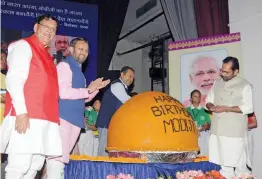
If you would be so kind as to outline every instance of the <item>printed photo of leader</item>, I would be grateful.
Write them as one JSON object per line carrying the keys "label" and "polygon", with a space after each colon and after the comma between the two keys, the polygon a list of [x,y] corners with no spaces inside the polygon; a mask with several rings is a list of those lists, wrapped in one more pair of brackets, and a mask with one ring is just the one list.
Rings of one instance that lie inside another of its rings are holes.
{"label": "printed photo of leader", "polygon": [[220,50],[207,51],[188,54],[181,55],[180,61],[181,59],[181,80],[180,78],[181,86],[181,100],[184,106],[187,107],[191,105],[190,96],[191,91],[195,89],[199,90],[201,93],[201,101],[200,106],[204,106],[206,96],[216,79],[220,78],[219,73],[223,59],[227,57],[228,54],[226,49],[218,49]]}

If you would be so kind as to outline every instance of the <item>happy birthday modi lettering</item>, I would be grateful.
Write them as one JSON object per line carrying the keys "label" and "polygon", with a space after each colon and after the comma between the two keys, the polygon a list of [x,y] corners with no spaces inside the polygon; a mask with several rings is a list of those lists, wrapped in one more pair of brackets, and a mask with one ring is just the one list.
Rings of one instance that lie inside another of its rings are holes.
{"label": "happy birthday modi lettering", "polygon": [[[187,111],[181,104],[179,101],[169,96],[162,95],[164,96],[160,96],[154,97],[154,101],[156,102],[156,105],[151,107],[151,110],[153,114],[156,118],[158,118],[162,119],[163,116],[170,114],[181,115],[185,117],[183,118],[172,118],[167,120],[165,119],[163,120],[163,124],[164,132],[166,133],[171,132],[175,133],[176,132],[187,132],[192,131],[197,132],[195,124],[193,120],[190,120],[190,115]],[[162,104],[158,105],[157,104],[161,102],[161,103]],[[162,103],[164,102],[165,104]],[[171,104],[166,104],[169,103]]]}

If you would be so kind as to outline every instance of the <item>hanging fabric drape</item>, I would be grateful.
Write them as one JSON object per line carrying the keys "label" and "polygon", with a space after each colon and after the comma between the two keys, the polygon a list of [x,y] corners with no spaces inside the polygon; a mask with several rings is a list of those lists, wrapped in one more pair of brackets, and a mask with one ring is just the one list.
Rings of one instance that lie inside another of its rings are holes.
{"label": "hanging fabric drape", "polygon": [[176,41],[181,40],[194,39],[198,37],[197,32],[195,16],[193,0],[160,0],[168,25],[174,40]]}
{"label": "hanging fabric drape", "polygon": [[102,0],[100,5],[99,6],[99,29],[98,50],[98,76],[101,77],[107,77],[108,75],[108,69],[115,50],[124,21],[126,14],[129,2],[129,0]]}
{"label": "hanging fabric drape", "polygon": [[81,161],[77,161],[71,160],[69,164],[65,168],[65,179],[94,179],[92,178],[101,179],[106,179],[108,175],[119,175],[120,173],[124,174],[128,174],[132,175],[136,179],[143,179],[156,178],[160,176],[164,178],[170,177],[174,179],[176,178],[176,172],[180,171],[191,170],[201,170],[204,172],[214,170],[220,170],[220,166],[212,163],[206,162],[197,162],[187,163],[175,164],[153,163],[144,164],[134,163],[126,163],[106,162],[102,162],[84,161],[86,160]]}
{"label": "hanging fabric drape", "polygon": [[206,37],[213,36],[221,34],[228,34],[229,32],[229,26],[228,28],[229,21],[229,17],[228,0],[194,0],[195,15],[196,17],[198,36],[201,37]]}

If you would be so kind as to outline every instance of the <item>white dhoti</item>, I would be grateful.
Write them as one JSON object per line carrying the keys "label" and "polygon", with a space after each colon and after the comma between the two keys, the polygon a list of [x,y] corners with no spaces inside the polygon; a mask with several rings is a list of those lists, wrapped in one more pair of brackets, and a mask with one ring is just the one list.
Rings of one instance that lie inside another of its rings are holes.
{"label": "white dhoti", "polygon": [[[254,137],[253,139],[254,131],[253,129],[252,129],[248,131],[248,150],[251,164],[252,164],[253,158],[254,143]],[[251,167],[250,165],[249,167]]]}
{"label": "white dhoti", "polygon": [[8,163],[6,167],[6,179],[18,179],[22,178],[27,179],[34,179],[37,171],[41,169],[44,163],[45,156],[58,156],[62,155],[62,151],[61,140],[59,132],[59,128],[58,124],[50,122],[46,120],[36,119],[29,119],[30,127],[25,134],[19,134],[15,129],[15,123],[16,117],[11,116],[7,116],[4,120],[0,129],[0,153],[8,153]]}
{"label": "white dhoti", "polygon": [[210,132],[208,131],[202,131],[201,133],[200,131],[200,136],[198,138],[198,144],[200,148],[200,154],[198,155],[204,156],[208,156],[208,150],[209,142],[208,144]]}
{"label": "white dhoti", "polygon": [[[243,138],[238,138],[219,136],[212,134],[211,133],[209,140],[209,161],[216,164],[221,165],[222,169],[220,170],[221,174],[227,178],[231,178],[233,176],[238,176],[242,174],[246,174],[250,172],[248,170],[246,166],[246,165],[250,165],[250,161],[248,152],[248,148],[247,135]],[[235,167],[235,172],[234,170]]]}
{"label": "white dhoti", "polygon": [[85,155],[92,156],[96,157],[97,156],[99,140],[98,141],[98,137],[95,136],[92,130],[86,130],[85,132],[81,133],[79,139],[78,144],[80,155]]}

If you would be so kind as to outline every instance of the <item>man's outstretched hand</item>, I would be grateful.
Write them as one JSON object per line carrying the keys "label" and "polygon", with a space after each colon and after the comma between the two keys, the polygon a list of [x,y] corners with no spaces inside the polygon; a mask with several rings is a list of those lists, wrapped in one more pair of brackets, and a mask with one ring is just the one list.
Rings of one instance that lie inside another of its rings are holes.
{"label": "man's outstretched hand", "polygon": [[105,87],[110,83],[110,79],[103,81],[100,83],[100,87],[99,85],[97,89],[101,89]]}
{"label": "man's outstretched hand", "polygon": [[218,106],[212,106],[209,110],[212,112],[218,113],[227,112],[227,111],[229,107],[225,106],[221,106],[217,105]]}
{"label": "man's outstretched hand", "polygon": [[97,78],[96,80],[91,82],[88,87],[90,93],[95,92],[93,91],[101,89],[107,86],[110,82],[110,80],[107,80],[103,81],[103,78]]}

